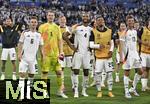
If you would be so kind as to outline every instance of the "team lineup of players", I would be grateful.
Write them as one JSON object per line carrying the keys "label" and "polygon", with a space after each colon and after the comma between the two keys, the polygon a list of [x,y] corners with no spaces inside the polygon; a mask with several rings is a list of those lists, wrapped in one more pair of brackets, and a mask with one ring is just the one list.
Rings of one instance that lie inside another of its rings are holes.
{"label": "team lineup of players", "polygon": [[[82,23],[74,25],[70,28],[66,24],[66,18],[62,14],[59,18],[59,26],[54,23],[55,15],[54,11],[47,11],[47,23],[41,24],[37,30],[38,23],[37,21],[37,17],[33,16],[30,18],[29,25],[29,29],[22,32],[20,37],[18,31],[19,25],[13,26],[11,18],[7,18],[5,26],[0,26],[0,31],[2,38],[2,52],[1,56],[2,64],[2,69],[1,80],[5,80],[5,65],[7,60],[8,54],[13,65],[13,74],[12,79],[16,81],[16,67],[15,63],[16,57],[16,53],[15,49],[18,45],[19,74],[19,86],[21,89],[21,94],[19,100],[24,99],[24,79],[26,78],[26,74],[28,74],[27,89],[27,99],[31,99],[30,94],[30,87],[32,87],[34,76],[36,71],[35,66],[37,63],[37,53],[40,49],[41,63],[41,78],[47,83],[48,73],[50,71],[55,71],[57,76],[57,83],[59,87],[57,94],[58,95],[64,98],[69,98],[65,93],[65,84],[64,75],[65,77],[64,68],[71,68],[71,75],[72,87],[74,94],[74,98],[79,98],[79,81],[78,76],[81,68],[83,69],[82,96],[88,97],[87,91],[89,84],[89,71],[92,66],[93,82],[93,86],[95,83],[97,90],[97,97],[101,98],[103,94],[101,89],[104,85],[105,78],[107,78],[108,94],[109,97],[115,97],[112,91],[113,85],[113,78],[112,74],[114,71],[114,67],[112,57],[115,48],[117,49],[116,60],[116,77],[115,81],[119,83],[119,69],[124,68],[124,75],[123,80],[124,84],[125,96],[127,98],[132,98],[131,94],[132,92],[135,96],[139,96],[136,90],[136,86],[140,79],[142,84],[142,91],[150,90],[148,86],[147,87],[149,73],[150,63],[150,19],[147,20],[145,25],[139,30],[136,25],[139,25],[135,20],[133,15],[128,15],[125,22],[120,22],[119,29],[114,31],[106,26],[105,20],[101,15],[97,15],[92,27],[89,26],[90,20],[90,14],[86,13],[82,14]],[[135,73],[131,88],[129,88],[129,84],[130,80],[129,75],[131,69],[136,69],[136,73]],[[45,97],[49,96],[45,89],[44,96]]]}

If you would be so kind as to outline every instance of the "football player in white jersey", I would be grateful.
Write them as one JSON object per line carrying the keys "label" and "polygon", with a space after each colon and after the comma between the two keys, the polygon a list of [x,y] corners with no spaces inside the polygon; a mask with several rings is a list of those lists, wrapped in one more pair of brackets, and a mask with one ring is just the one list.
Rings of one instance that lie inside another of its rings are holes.
{"label": "football player in white jersey", "polygon": [[[90,66],[90,58],[89,43],[89,39],[91,34],[92,28],[88,26],[89,22],[89,15],[88,13],[84,13],[82,17],[82,22],[84,22],[80,25],[77,25],[74,29],[73,31],[72,29],[72,33],[75,34],[74,39],[74,45],[67,41],[69,39],[65,39],[66,41],[74,51],[73,59],[72,64],[72,68],[74,72],[73,78],[74,88],[74,98],[78,98],[79,96],[79,91],[78,86],[79,82],[78,78],[79,72],[80,70],[78,69],[83,68],[83,74],[82,91],[82,95],[86,97],[88,97],[88,93],[87,95],[86,90],[88,86],[88,78]],[[62,36],[66,38],[68,38],[66,36]]]}
{"label": "football player in white jersey", "polygon": [[42,55],[42,50],[43,40],[41,36],[41,34],[36,31],[36,28],[38,24],[37,17],[33,17],[35,16],[31,17],[30,22],[30,26],[29,24],[30,30],[28,31],[24,31],[21,36],[19,41],[18,50],[18,57],[20,62],[19,65],[19,86],[21,89],[21,93],[20,97],[19,101],[20,100],[24,99],[24,80],[26,76],[26,72],[28,72],[27,90],[27,99],[31,99],[30,94],[30,87],[32,86],[33,82],[33,80],[35,72],[35,65],[36,57],[38,49],[40,49],[41,53],[41,57]]}
{"label": "football player in white jersey", "polygon": [[[128,15],[126,19],[127,25],[127,30],[125,35],[120,40],[120,46],[121,50],[120,53],[121,62],[123,63],[124,75],[124,81],[125,97],[127,98],[131,98],[133,97],[129,94],[132,93],[136,96],[140,96],[139,95],[136,91],[136,86],[141,77],[142,72],[141,69],[141,63],[139,55],[137,49],[137,43],[138,39],[137,36],[137,32],[138,31],[134,30],[134,17],[132,15]],[[137,68],[138,70],[139,71],[135,74],[132,86],[129,90],[129,76],[130,70],[133,68]],[[125,58],[123,58],[122,52],[125,56]],[[124,44],[125,46],[121,45]],[[124,47],[124,49],[121,48]]]}

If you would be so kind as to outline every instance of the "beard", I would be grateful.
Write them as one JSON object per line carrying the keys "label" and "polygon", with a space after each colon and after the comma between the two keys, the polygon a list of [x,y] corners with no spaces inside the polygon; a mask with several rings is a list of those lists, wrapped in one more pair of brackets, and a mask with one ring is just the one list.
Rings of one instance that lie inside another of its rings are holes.
{"label": "beard", "polygon": [[90,20],[83,20],[83,24],[84,22],[85,24],[90,22],[88,21]]}
{"label": "beard", "polygon": [[11,24],[7,24],[6,27],[11,28],[13,26]]}

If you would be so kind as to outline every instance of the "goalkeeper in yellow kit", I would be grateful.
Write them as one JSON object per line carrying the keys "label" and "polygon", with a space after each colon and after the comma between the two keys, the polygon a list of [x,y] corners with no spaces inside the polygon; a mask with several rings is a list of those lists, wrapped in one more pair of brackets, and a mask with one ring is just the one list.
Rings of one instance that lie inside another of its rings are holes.
{"label": "goalkeeper in yellow kit", "polygon": [[47,11],[47,23],[43,24],[39,27],[39,32],[40,32],[42,36],[44,41],[44,45],[42,51],[43,51],[42,66],[42,76],[40,77],[46,81],[47,81],[48,73],[51,69],[51,71],[55,71],[57,76],[57,83],[59,87],[59,91],[58,89],[59,94],[57,94],[64,98],[69,98],[63,93],[62,86],[62,71],[60,63],[59,64],[58,59],[62,59],[63,57],[63,52],[62,35],[60,29],[60,27],[53,22],[55,17],[55,13],[52,11]]}

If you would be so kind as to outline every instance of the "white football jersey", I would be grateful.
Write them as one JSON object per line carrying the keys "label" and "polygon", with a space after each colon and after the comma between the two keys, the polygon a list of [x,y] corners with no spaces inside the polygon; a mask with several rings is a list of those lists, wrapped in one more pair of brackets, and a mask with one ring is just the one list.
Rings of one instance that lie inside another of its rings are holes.
{"label": "white football jersey", "polygon": [[127,30],[125,37],[125,43],[127,50],[132,51],[137,51],[137,31],[133,29],[134,30]]}
{"label": "white football jersey", "polygon": [[23,35],[21,35],[19,42],[23,43],[23,48],[22,53],[23,51],[22,56],[23,54],[22,58],[25,60],[30,61],[35,61],[36,59],[37,52],[40,45],[43,45],[43,40],[40,33],[36,32],[27,31],[26,33],[25,31]]}
{"label": "white football jersey", "polygon": [[137,49],[137,31],[133,29],[131,30],[127,30],[126,34],[125,34],[123,39],[121,39],[125,42],[124,43],[123,49],[124,47],[123,52],[123,54],[126,56],[128,52],[128,56],[129,58],[133,57],[137,59],[138,61],[139,59],[139,55]]}
{"label": "white football jersey", "polygon": [[80,25],[82,26],[78,26],[73,32],[75,34],[74,43],[75,47],[77,48],[80,53],[85,54],[87,51],[88,53],[89,47],[89,39],[91,34],[92,28],[89,26],[85,27],[84,25]]}

